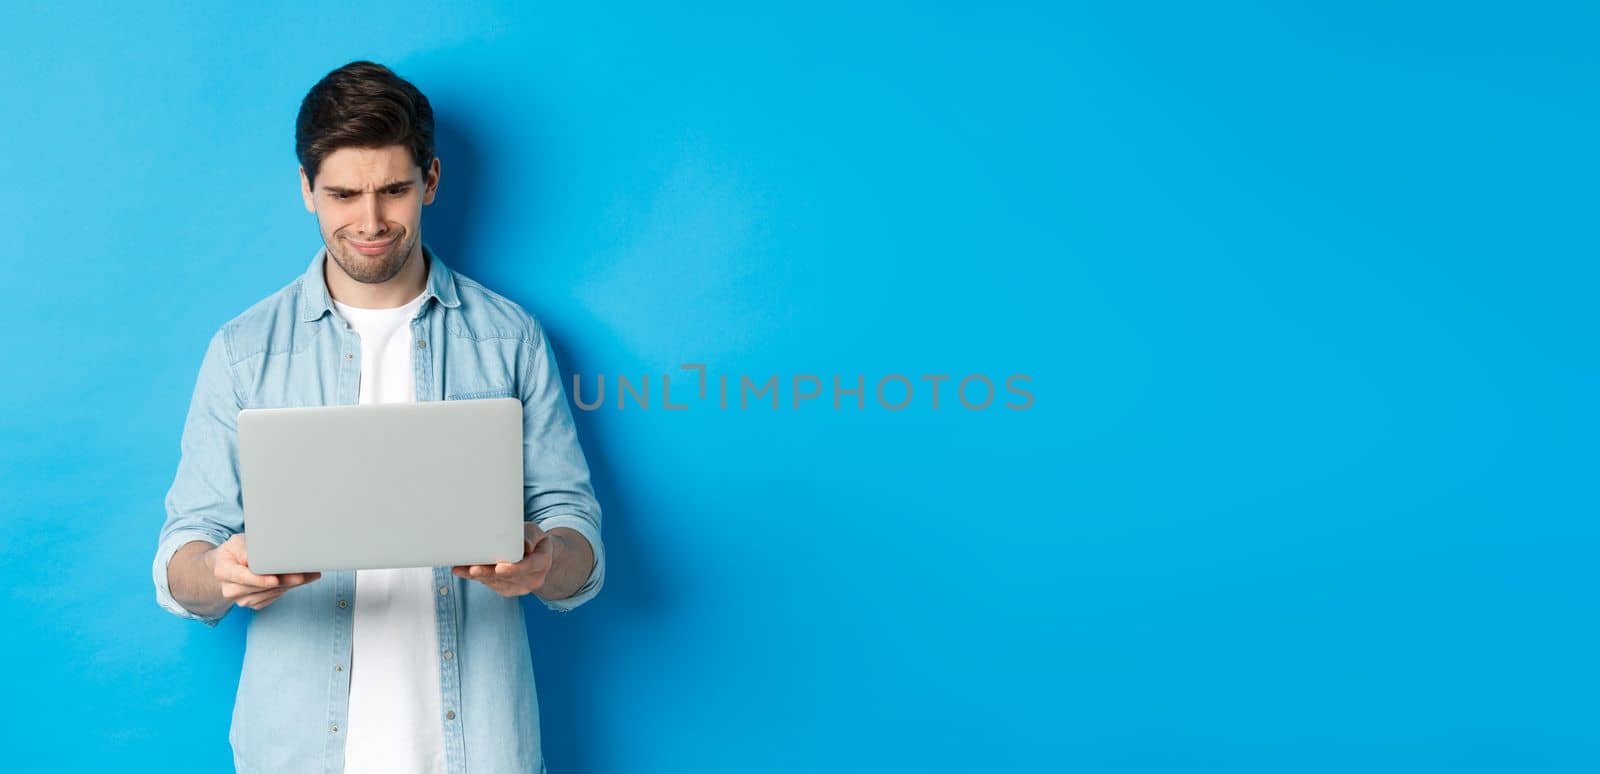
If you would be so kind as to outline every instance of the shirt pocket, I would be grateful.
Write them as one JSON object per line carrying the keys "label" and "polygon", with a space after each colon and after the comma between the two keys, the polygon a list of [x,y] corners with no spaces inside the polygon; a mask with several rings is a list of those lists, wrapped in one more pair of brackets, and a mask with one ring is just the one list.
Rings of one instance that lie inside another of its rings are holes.
{"label": "shirt pocket", "polygon": [[513,397],[517,397],[514,391],[510,386],[485,389],[474,389],[449,393],[445,395],[445,400],[469,400]]}

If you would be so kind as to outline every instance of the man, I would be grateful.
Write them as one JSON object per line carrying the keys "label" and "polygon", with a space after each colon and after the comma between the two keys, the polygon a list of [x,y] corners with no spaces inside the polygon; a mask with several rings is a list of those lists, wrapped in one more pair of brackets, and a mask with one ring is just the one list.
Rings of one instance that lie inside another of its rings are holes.
{"label": "man", "polygon": [[[517,305],[450,269],[421,241],[421,208],[434,200],[442,167],[433,153],[433,118],[429,102],[414,86],[380,65],[360,60],[333,71],[311,89],[300,107],[295,138],[304,204],[316,217],[324,244],[303,275],[220,327],[204,355],[181,441],[181,460],[170,492],[153,568],[157,600],[168,611],[213,626],[236,605],[252,610],[229,738],[239,772],[542,772],[536,696],[520,598],[531,593],[555,611],[569,611],[597,595],[605,576],[599,512],[554,358],[538,321]],[[519,560],[479,566],[270,575],[251,573],[237,464],[236,414],[244,408],[519,396],[524,406],[525,553]]]}

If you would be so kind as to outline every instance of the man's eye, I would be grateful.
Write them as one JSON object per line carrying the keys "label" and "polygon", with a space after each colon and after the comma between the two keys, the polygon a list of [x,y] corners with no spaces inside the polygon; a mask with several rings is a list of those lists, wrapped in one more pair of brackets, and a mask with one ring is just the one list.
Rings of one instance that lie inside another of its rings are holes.
{"label": "man's eye", "polygon": [[341,193],[335,193],[334,197],[339,200],[344,200],[350,198],[351,194]]}
{"label": "man's eye", "polygon": [[388,191],[389,195],[398,197],[403,195],[407,193],[407,189],[401,189],[397,190],[392,190]]}

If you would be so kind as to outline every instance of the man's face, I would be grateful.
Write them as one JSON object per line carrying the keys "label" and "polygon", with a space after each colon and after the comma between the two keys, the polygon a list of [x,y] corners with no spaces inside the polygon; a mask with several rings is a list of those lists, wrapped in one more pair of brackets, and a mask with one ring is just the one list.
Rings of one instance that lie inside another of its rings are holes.
{"label": "man's face", "polygon": [[341,147],[323,159],[313,187],[301,168],[302,194],[307,209],[315,214],[329,255],[345,273],[358,282],[373,284],[385,282],[397,275],[419,249],[421,208],[433,201],[439,179],[439,160],[435,158],[425,176],[405,146],[397,145],[380,148]]}

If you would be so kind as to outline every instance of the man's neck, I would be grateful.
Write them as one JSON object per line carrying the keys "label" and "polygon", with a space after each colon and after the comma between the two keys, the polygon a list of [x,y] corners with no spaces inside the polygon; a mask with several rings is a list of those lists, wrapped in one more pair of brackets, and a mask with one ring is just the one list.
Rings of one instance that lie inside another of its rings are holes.
{"label": "man's neck", "polygon": [[323,262],[324,279],[332,299],[351,307],[379,309],[400,307],[414,299],[423,292],[426,286],[428,269],[419,239],[404,266],[396,276],[382,283],[374,284],[361,283],[351,278],[331,258]]}

